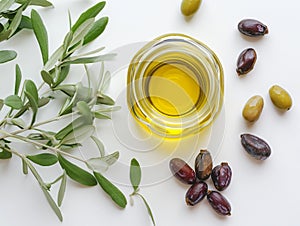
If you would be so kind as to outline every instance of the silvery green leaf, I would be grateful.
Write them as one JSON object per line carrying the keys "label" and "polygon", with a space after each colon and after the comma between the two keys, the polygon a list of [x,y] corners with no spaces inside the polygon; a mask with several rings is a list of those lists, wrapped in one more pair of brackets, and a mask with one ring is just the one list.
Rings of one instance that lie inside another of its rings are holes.
{"label": "silvery green leaf", "polygon": [[91,158],[87,160],[88,165],[90,168],[91,169],[98,172],[102,172],[106,170],[107,170],[108,167],[113,164],[118,160],[119,156],[119,152],[117,151],[113,153],[106,156],[95,158]]}
{"label": "silvery green leaf", "polygon": [[93,18],[91,18],[87,20],[80,25],[73,34],[73,37],[71,42],[69,46],[73,46],[79,42],[82,41],[83,43],[84,38],[88,33],[89,31],[93,26],[95,19]]}
{"label": "silvery green leaf", "polygon": [[108,96],[103,94],[99,94],[97,100],[97,104],[112,105],[116,104],[115,103],[115,102],[112,98]]}
{"label": "silvery green leaf", "polygon": [[7,97],[4,100],[4,104],[12,108],[13,109],[21,109],[23,107],[23,103],[20,97],[16,95],[11,95]]}
{"label": "silvery green leaf", "polygon": [[79,147],[83,146],[79,143],[75,143],[73,144],[62,144],[60,147],[61,150],[65,151]]}
{"label": "silvery green leaf", "polygon": [[76,91],[76,85],[70,84],[66,84],[64,85],[60,85],[54,88],[55,91],[59,90],[66,94],[67,95],[71,97],[73,97]]}
{"label": "silvery green leaf", "polygon": [[141,170],[139,162],[134,158],[131,160],[130,169],[130,179],[132,186],[135,192],[136,191],[137,191],[139,187],[141,180]]}
{"label": "silvery green leaf", "polygon": [[66,180],[67,178],[66,173],[64,170],[61,180],[61,182],[58,194],[58,198],[57,202],[59,207],[61,206],[65,193],[66,187]]}
{"label": "silvery green leaf", "polygon": [[34,5],[44,7],[49,7],[54,5],[50,2],[46,0],[29,0],[31,1],[25,0],[17,0],[16,2],[20,4],[23,4],[29,2],[29,5]]}
{"label": "silvery green leaf", "polygon": [[0,53],[0,64],[13,60],[17,57],[17,53],[15,51],[11,50],[1,50]]}
{"label": "silvery green leaf", "polygon": [[103,54],[105,55],[101,55],[92,57],[85,57],[79,58],[73,57],[75,58],[70,58],[70,59],[63,62],[62,65],[64,66],[72,64],[87,64],[99,62],[103,61],[112,60],[117,55],[115,54]]}
{"label": "silvery green leaf", "polygon": [[82,24],[87,20],[91,18],[95,18],[100,12],[104,7],[106,3],[103,1],[104,2],[100,2],[90,8],[81,14],[77,21],[75,23],[72,27],[71,30],[74,32],[79,28],[81,24]]}
{"label": "silvery green leaf", "polygon": [[68,144],[81,143],[93,134],[95,130],[94,126],[90,125],[82,125],[84,126],[77,127],[73,129],[73,131],[63,138],[61,142],[59,143],[64,144]]}
{"label": "silvery green leaf", "polygon": [[26,162],[26,160],[25,162],[23,158],[22,160],[22,170],[25,175],[29,174],[28,173],[28,166]]}
{"label": "silvery green leaf", "polygon": [[15,71],[15,85],[14,94],[17,95],[18,95],[19,90],[21,81],[22,79],[22,75],[21,70],[18,64],[16,64]]}
{"label": "silvery green leaf", "polygon": [[85,117],[87,118],[87,120],[91,121],[91,124],[93,119],[93,118],[91,110],[87,103],[83,101],[79,101],[76,106],[77,106],[77,108],[80,114]]}
{"label": "silvery green leaf", "polygon": [[71,42],[73,39],[73,32],[71,31],[69,31],[65,37],[63,43],[63,48],[65,53],[67,53],[67,51],[70,46]]}
{"label": "silvery green leaf", "polygon": [[74,100],[74,98],[70,99],[72,98],[67,98],[64,104],[60,110],[58,114],[59,116],[67,114],[72,112],[73,105],[72,100]]}
{"label": "silvery green leaf", "polygon": [[61,140],[63,139],[76,128],[80,127],[86,124],[87,123],[84,117],[80,117],[76,119],[70,123],[65,127],[60,130],[60,131],[56,133],[55,137],[57,140]]}
{"label": "silvery green leaf", "polygon": [[120,110],[121,108],[121,106],[108,106],[110,107],[101,108],[97,109],[96,112],[101,113],[107,113]]}
{"label": "silvery green leaf", "polygon": [[151,210],[150,206],[146,200],[141,194],[137,193],[136,193],[143,201],[146,207],[148,213],[151,219],[153,226],[154,226],[156,225],[153,214]]}
{"label": "silvery green leaf", "polygon": [[60,84],[65,80],[68,75],[70,70],[70,66],[63,66],[65,67],[60,67],[59,66],[58,71],[56,75],[56,80],[53,86],[54,87],[58,86]]}
{"label": "silvery green leaf", "polygon": [[85,45],[91,42],[101,35],[105,29],[108,22],[108,17],[104,17],[94,22],[93,26],[91,28],[85,36],[84,38],[83,45]]}
{"label": "silvery green leaf", "polygon": [[13,35],[18,28],[22,18],[23,7],[20,7],[17,11],[17,12],[14,17],[13,20],[12,20],[10,25],[9,28],[11,31],[10,35],[8,36],[11,37]]}
{"label": "silvery green leaf", "polygon": [[0,99],[0,111],[1,111],[4,105],[4,100],[2,99]]}
{"label": "silvery green leaf", "polygon": [[101,158],[102,157],[105,156],[105,148],[103,144],[97,137],[93,136],[91,136],[92,140],[94,141],[97,146],[100,153]]}
{"label": "silvery green leaf", "polygon": [[3,12],[8,10],[15,2],[15,0],[1,0],[0,3],[0,12]]}
{"label": "silvery green leaf", "polygon": [[64,54],[64,50],[63,46],[60,46],[50,57],[44,66],[44,70],[49,71],[57,62],[63,55]]}
{"label": "silvery green leaf", "polygon": [[47,83],[51,88],[51,86],[53,83],[53,79],[49,72],[44,70],[42,70],[41,73],[42,78],[45,83]]}
{"label": "silvery green leaf", "polygon": [[35,140],[48,140],[48,137],[40,133],[30,133],[27,137],[28,139]]}
{"label": "silvery green leaf", "polygon": [[50,97],[41,97],[43,98],[39,98],[38,101],[38,107],[40,108],[48,104],[52,98]]}
{"label": "silvery green leaf", "polygon": [[46,189],[47,188],[41,187],[44,194],[50,206],[55,213],[61,222],[62,220],[63,222],[63,218],[61,212],[59,208],[53,199],[50,194]]}
{"label": "silvery green leaf", "polygon": [[38,93],[37,88],[35,84],[32,80],[25,80],[24,85],[24,90],[30,94],[31,94],[31,95],[34,99],[37,104],[39,99],[38,97]]}
{"label": "silvery green leaf", "polygon": [[98,183],[97,182],[94,176],[72,163],[59,154],[58,157],[59,162],[61,166],[66,172],[66,173],[70,178],[79,183],[88,186],[94,186]]}
{"label": "silvery green leaf", "polygon": [[76,91],[77,95],[76,98],[76,102],[81,101],[89,102],[91,98],[92,93],[92,89],[84,86],[83,87],[82,83],[78,83],[76,86]]}
{"label": "silvery green leaf", "polygon": [[29,155],[25,157],[27,158],[33,162],[39,165],[44,166],[50,166],[56,164],[58,160],[56,155],[55,155],[48,153],[40,153],[42,154],[33,155]]}
{"label": "silvery green leaf", "polygon": [[100,92],[103,93],[106,91],[107,91],[108,88],[110,84],[111,80],[111,75],[109,71],[107,71],[104,75],[103,80],[102,87],[101,85]]}
{"label": "silvery green leaf", "polygon": [[11,121],[12,123],[20,128],[22,128],[22,129],[26,127],[26,124],[23,119],[19,118],[15,118],[11,119]]}
{"label": "silvery green leaf", "polygon": [[94,117],[98,119],[110,119],[112,118],[108,115],[102,113],[96,112],[94,112]]}
{"label": "silvery green leaf", "polygon": [[48,60],[48,36],[47,31],[43,22],[38,12],[33,9],[31,12],[31,20],[33,29],[38,42],[40,47],[41,52],[44,65],[45,65]]}
{"label": "silvery green leaf", "polygon": [[122,192],[106,178],[101,174],[97,172],[94,171],[94,175],[96,179],[101,187],[112,199],[116,204],[122,208],[125,208],[127,204],[127,202],[126,198]]}

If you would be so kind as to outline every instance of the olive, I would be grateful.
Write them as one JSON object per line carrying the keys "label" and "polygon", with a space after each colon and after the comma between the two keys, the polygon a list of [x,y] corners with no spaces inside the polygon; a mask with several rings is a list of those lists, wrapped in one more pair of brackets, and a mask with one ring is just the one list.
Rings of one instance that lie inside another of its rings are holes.
{"label": "olive", "polygon": [[196,182],[190,187],[186,193],[185,199],[187,204],[188,205],[193,206],[195,205],[205,198],[206,194],[207,194],[208,188],[207,184],[204,182]]}
{"label": "olive", "polygon": [[238,30],[243,34],[247,36],[253,37],[262,36],[266,34],[268,34],[268,27],[259,21],[254,19],[245,19],[241,21],[240,21],[238,25]]}
{"label": "olive", "polygon": [[182,14],[186,16],[190,16],[194,14],[198,9],[200,5],[202,0],[183,0],[181,4],[181,10]]}
{"label": "olive", "polygon": [[237,64],[236,72],[240,75],[246,74],[252,70],[253,69],[256,62],[257,56],[256,51],[252,48],[248,48],[244,50],[243,50],[238,57]]}
{"label": "olive", "polygon": [[216,191],[208,191],[207,195],[207,199],[209,203],[212,207],[218,214],[226,216],[226,215],[229,216],[231,215],[231,206],[227,199],[220,193]]}
{"label": "olive", "polygon": [[271,154],[271,149],[269,145],[262,139],[254,135],[250,134],[242,134],[241,137],[241,141],[242,145],[248,154],[258,160],[264,160],[268,158]]}
{"label": "olive", "polygon": [[206,150],[200,150],[200,152],[197,156],[195,160],[195,167],[196,175],[199,180],[206,180],[211,174],[213,165],[212,160],[211,153]]}
{"label": "olive", "polygon": [[196,178],[195,171],[183,160],[179,158],[172,158],[169,163],[169,167],[172,173],[177,179],[183,183],[188,184],[192,184],[195,182]]}
{"label": "olive", "polygon": [[292,101],[291,97],[287,91],[281,87],[277,85],[273,85],[269,90],[269,95],[271,99],[271,100],[275,106],[281,109],[288,110],[290,109],[292,105]]}
{"label": "olive", "polygon": [[231,181],[232,175],[232,171],[230,167],[227,162],[222,162],[221,164],[214,167],[212,171],[211,177],[215,187],[216,187],[217,190],[222,191],[226,189],[229,185]]}
{"label": "olive", "polygon": [[264,101],[262,97],[258,95],[254,95],[256,96],[251,97],[247,102],[244,107],[243,110],[242,114],[245,119],[250,122],[255,122],[260,116],[263,109],[264,103]]}

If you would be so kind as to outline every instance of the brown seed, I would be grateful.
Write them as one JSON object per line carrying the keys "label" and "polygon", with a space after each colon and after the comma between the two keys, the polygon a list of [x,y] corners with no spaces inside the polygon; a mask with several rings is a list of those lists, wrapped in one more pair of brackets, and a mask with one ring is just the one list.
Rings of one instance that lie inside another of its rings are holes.
{"label": "brown seed", "polygon": [[207,197],[208,201],[212,207],[218,214],[226,216],[226,215],[229,216],[231,215],[231,206],[227,199],[220,193],[216,191],[208,191]]}
{"label": "brown seed", "polygon": [[186,194],[185,198],[187,205],[193,206],[200,202],[202,200],[203,200],[207,193],[208,187],[206,183],[204,182],[197,182],[191,186],[188,190]]}
{"label": "brown seed", "polygon": [[222,191],[226,189],[229,185],[231,181],[232,175],[232,171],[230,167],[227,162],[222,162],[221,164],[214,167],[212,171],[211,177],[215,186],[217,190]]}
{"label": "brown seed", "polygon": [[269,145],[262,139],[254,135],[250,134],[242,134],[241,137],[241,142],[244,148],[247,152],[251,156],[258,160],[264,160],[268,158],[271,154],[271,149]]}
{"label": "brown seed", "polygon": [[240,53],[240,54],[237,61],[237,65],[236,72],[240,75],[246,74],[252,70],[256,62],[257,56],[256,51],[252,48],[248,48],[244,50]]}
{"label": "brown seed", "polygon": [[266,34],[268,34],[268,27],[259,21],[254,19],[245,19],[241,21],[240,21],[238,25],[238,30],[243,34],[247,36],[253,37],[262,36]]}
{"label": "brown seed", "polygon": [[210,153],[206,150],[201,150],[199,154],[197,156],[195,162],[195,167],[196,175],[199,180],[206,180],[210,175],[212,171],[212,166],[213,166],[212,162],[212,158]]}
{"label": "brown seed", "polygon": [[172,173],[177,179],[183,183],[188,184],[192,184],[195,182],[196,178],[195,171],[183,160],[179,158],[172,158],[169,163],[169,167]]}

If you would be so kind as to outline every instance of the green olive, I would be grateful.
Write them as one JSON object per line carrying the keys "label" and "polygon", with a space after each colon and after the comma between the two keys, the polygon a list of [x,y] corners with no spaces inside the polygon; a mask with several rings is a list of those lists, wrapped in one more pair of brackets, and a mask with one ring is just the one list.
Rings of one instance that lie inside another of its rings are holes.
{"label": "green olive", "polygon": [[254,95],[256,96],[251,97],[246,103],[243,110],[242,114],[245,119],[250,122],[255,122],[260,116],[263,109],[264,103],[264,101],[262,97],[258,95]]}
{"label": "green olive", "polygon": [[190,16],[194,14],[198,9],[200,5],[202,0],[183,0],[181,6],[181,10],[182,14],[186,16]]}
{"label": "green olive", "polygon": [[281,109],[288,110],[291,108],[292,104],[292,100],[290,95],[286,90],[281,87],[277,85],[273,85],[269,90],[269,94],[272,101],[275,106]]}

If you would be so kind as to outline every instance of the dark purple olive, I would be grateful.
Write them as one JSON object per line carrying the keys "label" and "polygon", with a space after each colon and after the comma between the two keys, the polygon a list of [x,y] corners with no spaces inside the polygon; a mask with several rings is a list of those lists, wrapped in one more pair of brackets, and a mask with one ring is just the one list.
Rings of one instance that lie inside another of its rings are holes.
{"label": "dark purple olive", "polygon": [[242,145],[247,152],[251,156],[258,160],[264,160],[268,158],[271,154],[271,149],[269,145],[262,139],[254,135],[250,134],[242,134],[241,137],[241,141]]}
{"label": "dark purple olive", "polygon": [[195,205],[205,198],[206,194],[207,194],[208,188],[207,184],[204,182],[197,182],[191,186],[188,190],[186,194],[185,198],[187,205],[193,206]]}
{"label": "dark purple olive", "polygon": [[213,163],[212,162],[212,158],[210,153],[206,150],[201,150],[199,154],[197,156],[195,162],[195,167],[196,175],[199,180],[206,180],[211,175]]}
{"label": "dark purple olive", "polygon": [[226,189],[229,185],[232,177],[232,171],[228,163],[222,162],[221,164],[214,167],[212,171],[211,177],[215,187],[216,187],[217,190],[222,191]]}
{"label": "dark purple olive", "polygon": [[169,163],[169,167],[173,175],[179,180],[183,183],[188,184],[192,184],[195,182],[196,178],[195,171],[183,160],[179,158],[172,158]]}
{"label": "dark purple olive", "polygon": [[226,215],[229,216],[231,215],[231,206],[227,199],[220,193],[216,191],[208,191],[207,196],[208,201],[212,207],[218,214],[226,216]]}
{"label": "dark purple olive", "polygon": [[239,75],[247,74],[249,72],[253,69],[256,62],[257,56],[256,51],[252,48],[248,48],[244,50],[243,50],[240,54],[237,61],[237,66],[236,71],[238,74]]}
{"label": "dark purple olive", "polygon": [[266,34],[268,34],[268,27],[259,21],[254,19],[245,19],[241,21],[240,21],[238,25],[238,30],[243,34],[247,36],[253,37],[262,36]]}

